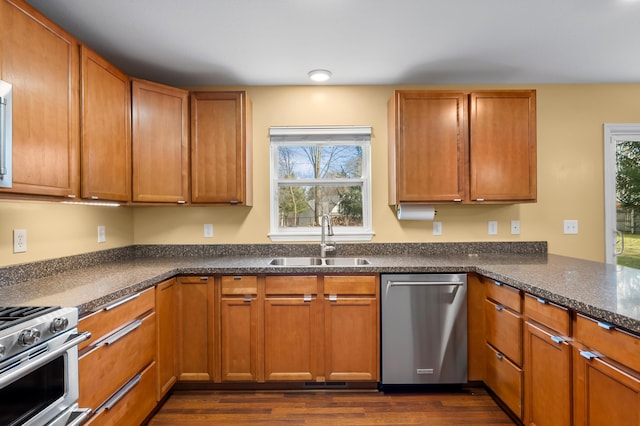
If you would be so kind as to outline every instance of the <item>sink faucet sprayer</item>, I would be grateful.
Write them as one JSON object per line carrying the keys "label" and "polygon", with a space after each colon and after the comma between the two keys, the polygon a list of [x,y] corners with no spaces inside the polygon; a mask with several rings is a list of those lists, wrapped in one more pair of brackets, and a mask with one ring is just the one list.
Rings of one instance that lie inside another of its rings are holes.
{"label": "sink faucet sprayer", "polygon": [[[326,235],[330,236],[334,236],[331,220],[330,214],[323,214],[321,220],[321,241],[320,245],[322,258],[326,257],[326,252],[336,251],[335,243],[326,243]],[[325,234],[325,226],[327,230]]]}

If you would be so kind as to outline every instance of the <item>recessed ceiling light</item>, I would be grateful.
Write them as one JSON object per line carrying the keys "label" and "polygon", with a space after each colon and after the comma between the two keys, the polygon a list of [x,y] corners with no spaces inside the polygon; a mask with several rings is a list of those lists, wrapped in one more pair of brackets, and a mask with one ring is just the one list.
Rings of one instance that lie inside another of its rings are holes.
{"label": "recessed ceiling light", "polygon": [[310,79],[316,82],[323,82],[327,81],[331,78],[332,74],[330,71],[323,69],[316,69],[309,72],[308,75]]}

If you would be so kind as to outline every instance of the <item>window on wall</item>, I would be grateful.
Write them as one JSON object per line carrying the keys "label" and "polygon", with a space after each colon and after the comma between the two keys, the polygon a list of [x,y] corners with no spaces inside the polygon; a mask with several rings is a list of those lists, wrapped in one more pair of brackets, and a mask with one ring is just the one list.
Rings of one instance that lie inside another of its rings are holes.
{"label": "window on wall", "polygon": [[314,241],[319,239],[321,219],[324,214],[329,214],[332,220],[334,235],[333,239],[337,241],[370,240],[372,236],[371,215],[370,150],[371,128],[367,126],[341,126],[337,127],[274,127],[270,128],[271,200],[271,215],[270,236],[273,241]]}

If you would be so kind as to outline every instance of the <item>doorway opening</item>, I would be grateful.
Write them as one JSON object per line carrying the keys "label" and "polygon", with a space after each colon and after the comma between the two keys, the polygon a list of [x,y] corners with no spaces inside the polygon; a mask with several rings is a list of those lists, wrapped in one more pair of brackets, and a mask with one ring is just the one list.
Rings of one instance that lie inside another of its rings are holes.
{"label": "doorway opening", "polygon": [[640,124],[604,124],[604,154],[605,236],[605,254],[606,262],[640,269]]}

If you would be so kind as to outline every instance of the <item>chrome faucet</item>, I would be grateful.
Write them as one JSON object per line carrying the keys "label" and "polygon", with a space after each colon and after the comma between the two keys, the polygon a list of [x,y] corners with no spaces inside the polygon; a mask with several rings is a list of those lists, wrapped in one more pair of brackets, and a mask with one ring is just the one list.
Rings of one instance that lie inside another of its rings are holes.
{"label": "chrome faucet", "polygon": [[[330,214],[323,214],[321,220],[321,243],[320,241],[321,256],[322,258],[326,257],[326,252],[336,251],[335,243],[326,243],[326,236],[334,236],[331,220]],[[325,227],[327,231],[325,232]]]}

